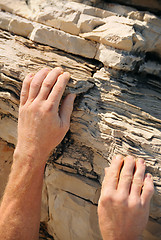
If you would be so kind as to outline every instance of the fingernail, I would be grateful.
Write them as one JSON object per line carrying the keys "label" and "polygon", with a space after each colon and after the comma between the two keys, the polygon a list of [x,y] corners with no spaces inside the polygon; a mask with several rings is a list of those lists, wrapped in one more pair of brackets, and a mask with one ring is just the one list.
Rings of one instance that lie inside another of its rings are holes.
{"label": "fingernail", "polygon": [[145,163],[144,159],[140,158],[139,157],[138,162],[141,164],[145,164]]}
{"label": "fingernail", "polygon": [[31,73],[29,74],[29,78],[31,78],[35,75],[32,73]]}
{"label": "fingernail", "polygon": [[75,100],[76,96],[76,94],[72,93],[71,96],[73,98],[73,102]]}
{"label": "fingernail", "polygon": [[62,72],[61,73],[61,74],[64,73],[63,69],[60,67],[55,67]]}
{"label": "fingernail", "polygon": [[118,154],[114,157],[116,157],[116,161],[117,160],[123,159],[123,156],[120,154]]}
{"label": "fingernail", "polygon": [[146,175],[146,179],[147,178],[151,179],[152,177],[153,176],[149,173],[147,173]]}

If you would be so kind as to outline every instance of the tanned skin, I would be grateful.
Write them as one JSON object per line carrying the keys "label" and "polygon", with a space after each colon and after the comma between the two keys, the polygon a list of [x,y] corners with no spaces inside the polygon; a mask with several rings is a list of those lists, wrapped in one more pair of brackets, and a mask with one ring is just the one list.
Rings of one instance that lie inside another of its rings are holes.
{"label": "tanned skin", "polygon": [[99,223],[102,236],[104,240],[138,240],[142,239],[142,235],[148,221],[149,215],[150,201],[154,192],[154,187],[152,177],[149,173],[145,175],[145,161],[141,158],[136,159],[132,156],[123,157],[122,155],[116,155],[113,159],[109,169],[105,169],[105,175],[102,187],[101,195],[99,201],[98,207]]}
{"label": "tanned skin", "polygon": [[[70,94],[65,98],[60,107],[60,102],[66,86],[71,75],[59,68],[52,69],[44,68],[34,75],[30,73],[24,80],[21,92],[18,125],[18,141],[14,152],[12,169],[9,178],[0,207],[0,235],[2,240],[37,240],[39,237],[40,213],[43,178],[45,165],[51,151],[61,142],[68,130],[70,125],[70,119],[73,108],[75,94]],[[149,214],[149,204],[154,190],[152,180],[149,174],[144,179],[145,165],[144,160],[137,160],[130,156],[124,157],[120,155],[113,158],[112,164],[106,172],[101,194],[98,210],[100,229],[104,240],[128,240],[139,239],[146,225]],[[136,170],[133,176],[133,169],[136,164]],[[124,167],[120,169],[124,161]]]}

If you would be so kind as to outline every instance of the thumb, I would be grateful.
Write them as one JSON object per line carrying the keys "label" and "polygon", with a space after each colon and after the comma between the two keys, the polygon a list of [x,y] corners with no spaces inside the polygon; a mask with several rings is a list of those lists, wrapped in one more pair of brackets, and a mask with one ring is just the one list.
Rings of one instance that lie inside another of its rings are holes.
{"label": "thumb", "polygon": [[69,96],[68,94],[61,105],[60,110],[60,117],[64,125],[66,125],[70,123],[70,119],[73,109],[74,99],[75,101],[76,94],[69,94]]}

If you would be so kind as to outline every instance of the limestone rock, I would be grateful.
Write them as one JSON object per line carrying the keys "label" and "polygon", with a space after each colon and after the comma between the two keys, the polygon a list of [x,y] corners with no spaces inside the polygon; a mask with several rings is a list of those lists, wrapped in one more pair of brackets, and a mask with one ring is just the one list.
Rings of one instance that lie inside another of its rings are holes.
{"label": "limestone rock", "polygon": [[1,176],[4,180],[2,188],[4,188],[10,166],[13,147],[16,143],[17,135],[17,125],[19,98],[22,82],[26,74],[30,72],[36,72],[44,66],[52,67],[61,66],[72,74],[65,93],[73,92],[77,93],[74,109],[72,116],[70,130],[60,145],[54,150],[49,159],[46,168],[42,198],[42,209],[41,220],[50,235],[45,233],[46,239],[59,239],[64,240],[69,239],[96,240],[101,239],[98,227],[96,210],[99,192],[104,175],[104,168],[109,166],[113,155],[117,153],[132,154],[138,157],[142,157],[146,160],[147,170],[154,176],[155,191],[150,210],[150,219],[145,234],[146,240],[159,240],[161,235],[160,231],[161,217],[161,129],[161,87],[160,80],[161,66],[160,62],[161,54],[161,18],[151,13],[137,10],[131,7],[97,1],[86,0],[87,6],[83,0],[73,2],[64,0],[54,1],[29,0],[0,1],[0,8],[4,11],[0,12],[0,65],[1,69],[0,76],[0,130]]}
{"label": "limestone rock", "polygon": [[116,69],[120,70],[122,69],[126,71],[134,71],[136,67],[141,60],[141,58],[115,49],[106,45],[102,44],[100,44],[97,51],[95,58],[100,61],[106,66]]}
{"label": "limestone rock", "polygon": [[[0,199],[2,198],[6,185],[6,184],[8,180],[8,175],[9,175],[12,163],[13,154],[14,148],[10,145],[0,139],[0,180],[1,184],[0,191]],[[1,126],[0,129],[2,129]]]}
{"label": "limestone rock", "polygon": [[159,0],[147,0],[143,1],[135,0],[116,0],[116,2],[121,3],[126,5],[130,5],[139,7],[143,7],[145,9],[149,9],[155,11],[160,11],[161,9],[161,1]]}
{"label": "limestone rock", "polygon": [[82,240],[87,239],[101,239],[98,227],[96,229],[95,227],[97,223],[97,208],[94,204],[98,199],[98,194],[97,190],[100,186],[92,181],[82,177],[78,177],[77,175],[71,175],[66,173],[59,170],[54,169],[49,166],[46,172],[46,182],[49,195],[49,212],[50,220],[48,223],[48,229],[49,233],[55,237],[55,239],[68,239],[66,240],[74,239],[78,239]]}
{"label": "limestone rock", "polygon": [[96,51],[96,44],[95,44],[77,36],[74,36],[59,30],[54,29],[49,27],[37,26],[39,27],[35,28],[31,35],[30,39],[33,41],[51,46],[65,51],[68,52],[79,55],[89,58],[94,58]]}
{"label": "limestone rock", "polygon": [[133,36],[135,33],[135,32],[132,27],[133,26],[126,25],[121,23],[120,18],[118,22],[116,17],[109,17],[106,24],[94,29],[92,32],[85,33],[81,35],[83,37],[103,44],[106,45],[119,49],[127,51],[131,51],[133,46]]}

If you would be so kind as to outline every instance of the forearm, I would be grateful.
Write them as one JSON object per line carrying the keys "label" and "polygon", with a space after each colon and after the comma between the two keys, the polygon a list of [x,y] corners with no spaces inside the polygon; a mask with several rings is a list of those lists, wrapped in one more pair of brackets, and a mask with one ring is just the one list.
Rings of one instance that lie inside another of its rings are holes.
{"label": "forearm", "polygon": [[41,162],[42,159],[38,159],[36,153],[34,153],[27,155],[17,150],[14,156],[12,170],[9,179],[5,192],[1,205],[0,210],[0,234],[2,239],[14,240],[34,240],[38,238],[40,219],[41,197],[43,180],[44,166],[43,164],[37,164],[38,160]]}

